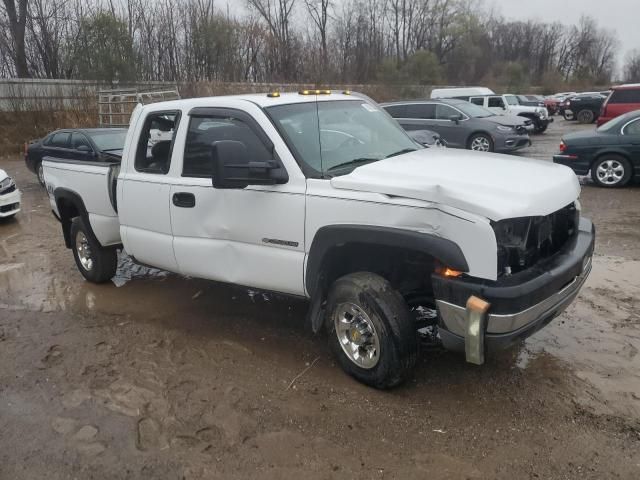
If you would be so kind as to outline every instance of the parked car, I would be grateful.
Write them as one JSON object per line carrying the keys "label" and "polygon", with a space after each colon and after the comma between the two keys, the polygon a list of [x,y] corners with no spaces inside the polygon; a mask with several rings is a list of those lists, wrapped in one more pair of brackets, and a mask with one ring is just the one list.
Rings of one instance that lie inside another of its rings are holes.
{"label": "parked car", "polygon": [[517,98],[520,105],[526,106],[541,107],[545,107],[544,97],[536,95],[516,95]]}
{"label": "parked car", "polygon": [[627,84],[618,86],[612,88],[610,94],[602,105],[597,124],[600,126],[614,118],[631,111],[640,110],[640,84]]}
{"label": "parked car", "polygon": [[[299,93],[196,98],[135,107],[121,163],[99,164],[48,157],[42,162],[51,205],[80,273],[91,282],[106,282],[116,273],[117,250],[123,248],[139,263],[187,275],[310,299],[307,321],[315,332],[325,328],[330,347],[341,367],[361,382],[379,388],[392,387],[404,379],[417,361],[418,329],[436,325],[444,348],[465,353],[467,361],[482,365],[486,352],[504,348],[536,332],[566,308],[577,295],[590,271],[595,235],[592,223],[579,214],[580,185],[571,170],[547,162],[451,149],[422,149],[376,104],[353,94],[307,89]],[[173,117],[176,129],[167,149],[147,151],[150,128],[157,116]],[[434,318],[415,317],[411,309],[423,305]],[[155,162],[167,168],[150,168]]]}
{"label": "parked car", "polygon": [[593,131],[578,132],[566,135],[562,139],[560,146],[560,153],[553,157],[554,162],[570,167],[578,175],[587,175],[590,171],[593,181],[598,185],[604,187],[621,187],[627,185],[631,180],[640,178],[640,110],[622,115],[610,121]]}
{"label": "parked car", "polygon": [[25,161],[29,170],[36,174],[41,185],[45,186],[42,165],[42,159],[46,156],[82,161],[91,161],[95,162],[110,161],[121,156],[127,130],[122,128],[88,128],[84,129],[67,129],[57,130],[40,139],[31,141],[29,144],[25,144]]}
{"label": "parked car", "polygon": [[534,133],[543,133],[553,121],[544,107],[522,106],[515,95],[508,94],[506,95],[474,96],[464,99],[476,105],[481,106],[499,115],[507,113],[528,118],[534,123]]}
{"label": "parked car", "polygon": [[526,126],[531,125],[531,121],[522,117],[496,115],[492,112],[463,100],[451,99],[432,100],[395,102],[382,104],[383,108],[407,131],[429,129],[440,134],[448,147],[490,152],[508,153],[531,145]]}
{"label": "parked car", "polygon": [[20,211],[21,199],[21,193],[17,187],[14,180],[4,170],[0,169],[0,218],[10,218],[16,215]]}
{"label": "parked car", "polygon": [[491,89],[484,87],[450,87],[446,88],[432,89],[430,97],[432,99],[462,98],[467,99],[471,96],[475,96],[496,95]]}
{"label": "parked car", "polygon": [[577,120],[581,123],[586,124],[590,124],[597,120],[603,104],[605,100],[605,97],[596,92],[589,92],[570,97],[562,103],[562,114],[566,121]]}
{"label": "parked car", "polygon": [[429,148],[438,147],[446,147],[446,142],[442,139],[441,135],[433,131],[424,129],[426,130],[415,130],[407,131],[408,135],[415,141],[421,145]]}

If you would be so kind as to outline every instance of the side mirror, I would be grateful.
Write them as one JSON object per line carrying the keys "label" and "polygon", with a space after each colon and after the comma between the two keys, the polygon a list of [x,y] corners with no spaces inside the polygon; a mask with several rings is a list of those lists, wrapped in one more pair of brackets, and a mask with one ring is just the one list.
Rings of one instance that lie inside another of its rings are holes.
{"label": "side mirror", "polygon": [[223,189],[242,189],[250,185],[270,185],[286,183],[288,179],[286,172],[276,161],[272,159],[261,161],[250,161],[248,150],[244,143],[232,140],[215,141],[211,146],[212,176],[212,184],[214,188]]}
{"label": "side mirror", "polygon": [[85,153],[89,153],[93,151],[92,150],[89,146],[85,145],[79,145],[76,149],[77,151]]}
{"label": "side mirror", "polygon": [[462,118],[460,114],[454,114],[456,115],[451,115],[448,119],[456,124],[459,124]]}

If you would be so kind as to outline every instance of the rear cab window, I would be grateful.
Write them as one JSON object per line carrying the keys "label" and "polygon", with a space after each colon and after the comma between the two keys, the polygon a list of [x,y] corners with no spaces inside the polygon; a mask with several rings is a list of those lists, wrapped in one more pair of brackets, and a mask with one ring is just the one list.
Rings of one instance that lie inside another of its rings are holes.
{"label": "rear cab window", "polygon": [[134,165],[135,170],[139,172],[155,174],[167,174],[169,171],[174,140],[178,125],[180,116],[179,112],[172,111],[170,112],[153,112],[147,115],[138,142]]}

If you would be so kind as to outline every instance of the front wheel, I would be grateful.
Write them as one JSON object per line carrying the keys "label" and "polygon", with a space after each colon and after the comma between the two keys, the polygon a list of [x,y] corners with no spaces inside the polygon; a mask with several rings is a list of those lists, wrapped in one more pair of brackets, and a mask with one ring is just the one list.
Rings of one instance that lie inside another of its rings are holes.
{"label": "front wheel", "polygon": [[632,174],[630,162],[622,156],[611,154],[599,158],[591,167],[591,175],[594,182],[601,187],[613,188],[625,186],[630,180]]}
{"label": "front wheel", "polygon": [[543,133],[547,130],[548,126],[548,124],[547,123],[543,123],[537,122],[536,125],[534,132],[534,133],[538,134],[542,134]]}
{"label": "front wheel", "polygon": [[563,113],[563,116],[566,121],[571,121],[575,119],[574,115],[572,111],[565,110]]}
{"label": "front wheel", "polygon": [[108,281],[115,275],[117,267],[117,254],[115,249],[102,247],[96,240],[85,224],[84,220],[80,217],[75,217],[72,222],[70,234],[73,254],[77,266],[82,275],[89,281],[95,283],[103,283]]}
{"label": "front wheel", "polygon": [[478,134],[474,134],[469,140],[468,145],[468,149],[475,151],[486,152],[494,152],[494,144],[492,138],[486,134],[480,133]]}
{"label": "front wheel", "polygon": [[417,357],[417,336],[410,312],[402,296],[384,278],[372,273],[360,272],[343,276],[334,283],[328,295],[326,325],[330,349],[345,372],[363,383],[373,387],[383,389],[392,387],[402,382],[414,367]]}

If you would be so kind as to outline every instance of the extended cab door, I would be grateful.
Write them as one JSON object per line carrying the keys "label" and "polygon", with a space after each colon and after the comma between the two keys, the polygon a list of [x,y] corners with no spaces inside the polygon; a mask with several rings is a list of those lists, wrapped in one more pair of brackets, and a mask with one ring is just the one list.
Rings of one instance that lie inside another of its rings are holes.
{"label": "extended cab door", "polygon": [[[256,105],[245,101],[229,99],[215,102],[220,106],[195,108],[185,113],[178,134],[171,173],[170,209],[175,257],[181,272],[186,275],[299,295],[303,295],[305,188],[305,179],[283,141],[263,112]],[[283,165],[289,177],[286,184],[267,186],[249,186],[242,189],[217,189],[212,186],[212,144],[226,140],[242,143],[249,160],[259,162],[273,159]]]}
{"label": "extended cab door", "polygon": [[170,208],[171,185],[168,176],[172,162],[175,134],[160,141],[152,140],[151,133],[160,120],[163,124],[171,123],[178,126],[181,116],[179,111],[148,112],[143,109],[141,114],[134,111],[130,128],[134,133],[129,132],[123,156],[127,161],[123,165],[117,182],[118,198],[118,210],[121,227],[121,235],[126,252],[142,263],[176,272],[178,268],[173,251],[173,239],[171,227]]}

